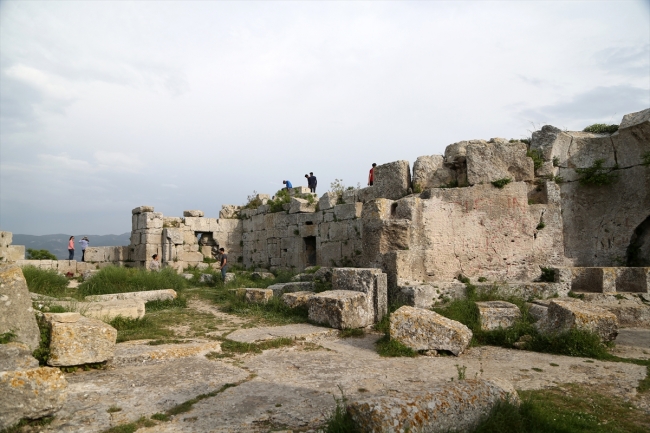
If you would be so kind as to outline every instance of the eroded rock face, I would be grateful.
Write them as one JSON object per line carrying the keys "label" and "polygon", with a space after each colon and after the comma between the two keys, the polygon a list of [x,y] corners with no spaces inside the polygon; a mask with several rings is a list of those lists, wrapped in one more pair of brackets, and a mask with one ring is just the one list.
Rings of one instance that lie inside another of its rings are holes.
{"label": "eroded rock face", "polygon": [[374,314],[373,310],[368,308],[368,300],[364,293],[347,290],[333,290],[323,292],[312,296],[308,303],[309,307],[309,320],[321,324],[325,324],[337,329],[348,329],[365,327],[374,323]]}
{"label": "eroded rock face", "polygon": [[302,291],[300,292],[286,293],[282,295],[281,299],[286,305],[292,308],[307,306],[309,301],[316,293],[309,291]]}
{"label": "eroded rock face", "polygon": [[501,328],[505,329],[510,327],[521,317],[521,313],[517,305],[503,301],[489,301],[485,302],[476,302],[479,312],[481,325],[481,329],[486,330],[495,330]]}
{"label": "eroded rock face", "polygon": [[348,407],[348,412],[360,427],[362,432],[402,432],[406,431],[431,432],[468,431],[477,425],[496,403],[502,401],[509,401],[515,404],[520,402],[518,395],[512,384],[502,380],[462,380],[455,382],[442,382],[438,386],[406,391],[392,390],[353,401]]}
{"label": "eroded rock face", "polygon": [[444,164],[444,157],[441,155],[431,155],[418,157],[413,167],[413,176],[412,180],[414,188],[414,191],[440,187],[452,184],[457,181],[456,171]]}
{"label": "eroded rock face", "polygon": [[403,306],[394,312],[390,317],[390,337],[417,351],[428,350],[447,350],[457,356],[463,352],[469,344],[473,335],[471,329],[459,322],[452,320],[432,311],[408,306]]}
{"label": "eroded rock face", "polygon": [[21,269],[17,265],[13,264],[2,263],[0,266],[0,334],[12,332],[16,335],[15,341],[26,344],[32,351],[38,347],[40,335],[26,282]]}
{"label": "eroded rock face", "polygon": [[411,186],[411,175],[409,161],[402,160],[375,166],[374,174],[375,178],[374,185],[370,189],[374,198],[380,197],[395,200],[403,197],[408,194],[408,191]]}
{"label": "eroded rock face", "polygon": [[36,368],[38,367],[38,362],[32,355],[32,353],[27,346],[21,343],[0,344],[0,371],[21,370]]}
{"label": "eroded rock face", "polygon": [[531,158],[526,156],[527,149],[525,143],[519,142],[510,143],[500,139],[494,139],[489,142],[475,142],[468,145],[466,150],[467,170],[467,178],[470,185],[482,183],[488,183],[505,178],[509,178],[513,181],[532,181],[534,177],[534,164]]}
{"label": "eroded rock face", "polygon": [[114,353],[117,334],[116,329],[100,320],[84,317],[77,313],[45,313],[44,318],[50,327],[50,356],[47,363],[52,366],[71,366],[92,363],[104,362],[112,358]]}
{"label": "eroded rock face", "polygon": [[273,296],[273,290],[269,289],[247,288],[243,290],[245,290],[245,298],[248,303],[267,303]]}
{"label": "eroded rock face", "polygon": [[557,300],[552,300],[548,305],[546,319],[538,322],[538,326],[541,332],[550,333],[559,333],[568,331],[572,329],[584,330],[596,333],[604,341],[611,341],[615,339],[618,333],[618,321],[616,315],[602,308],[579,301]]}
{"label": "eroded rock face", "polygon": [[58,368],[44,367],[40,367],[22,370],[0,371],[0,429],[4,429],[14,425],[23,418],[36,419],[52,415],[62,408],[67,398],[67,382],[63,374]]}
{"label": "eroded rock face", "polygon": [[221,219],[228,219],[237,218],[238,215],[241,209],[241,206],[235,205],[222,205],[222,209],[220,210],[219,217]]}

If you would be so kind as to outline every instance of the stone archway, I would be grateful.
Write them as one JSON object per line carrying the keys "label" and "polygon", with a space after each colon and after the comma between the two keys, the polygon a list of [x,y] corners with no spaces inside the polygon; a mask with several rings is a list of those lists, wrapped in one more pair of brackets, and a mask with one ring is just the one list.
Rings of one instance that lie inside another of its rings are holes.
{"label": "stone archway", "polygon": [[650,216],[648,216],[634,231],[626,253],[626,265],[630,267],[645,267],[650,266]]}

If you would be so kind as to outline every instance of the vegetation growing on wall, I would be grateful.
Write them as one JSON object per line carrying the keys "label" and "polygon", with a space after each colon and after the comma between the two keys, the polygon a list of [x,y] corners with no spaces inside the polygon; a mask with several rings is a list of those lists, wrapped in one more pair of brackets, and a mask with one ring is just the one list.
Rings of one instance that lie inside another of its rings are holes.
{"label": "vegetation growing on wall", "polygon": [[603,134],[601,133],[606,133],[611,134],[615,132],[619,129],[619,126],[614,124],[610,125],[600,123],[596,123],[589,126],[583,129],[583,132],[598,133]]}
{"label": "vegetation growing on wall", "polygon": [[613,171],[619,167],[616,166],[612,168],[602,167],[606,159],[596,159],[590,168],[576,168],[575,170],[579,176],[578,180],[581,185],[605,186],[614,183],[618,178],[618,173]]}

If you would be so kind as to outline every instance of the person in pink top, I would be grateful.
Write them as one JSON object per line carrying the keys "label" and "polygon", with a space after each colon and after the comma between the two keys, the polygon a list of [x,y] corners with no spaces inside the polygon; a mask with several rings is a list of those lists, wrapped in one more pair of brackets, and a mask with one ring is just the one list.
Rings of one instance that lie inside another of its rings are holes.
{"label": "person in pink top", "polygon": [[71,236],[69,239],[68,247],[69,255],[69,260],[73,260],[74,258],[74,236]]}

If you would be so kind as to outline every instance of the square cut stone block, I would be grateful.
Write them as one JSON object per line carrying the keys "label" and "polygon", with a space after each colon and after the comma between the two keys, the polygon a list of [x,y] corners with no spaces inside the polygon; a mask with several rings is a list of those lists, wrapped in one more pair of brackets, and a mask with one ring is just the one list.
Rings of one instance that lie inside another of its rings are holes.
{"label": "square cut stone block", "polygon": [[291,308],[307,306],[309,301],[316,293],[309,291],[302,291],[300,292],[286,293],[282,295],[281,299],[283,303]]}
{"label": "square cut stone block", "polygon": [[47,363],[52,366],[70,366],[107,361],[113,357],[117,333],[116,329],[100,320],[84,317],[77,313],[45,313],[44,317],[50,328],[50,354]]}
{"label": "square cut stone block", "polygon": [[333,290],[319,293],[313,296],[309,301],[309,311],[308,316],[311,321],[338,329],[348,329],[365,327],[374,323],[373,319],[374,315],[372,310],[368,308],[368,304],[366,295],[360,292],[344,290]]}
{"label": "square cut stone block", "polygon": [[572,329],[584,330],[592,332],[596,334],[604,341],[611,341],[615,339],[618,334],[618,320],[616,315],[602,308],[579,301],[573,300],[569,301],[563,300],[552,300],[548,305],[547,315],[545,320],[538,322],[538,326],[541,332],[550,333],[559,333],[568,331]]}
{"label": "square cut stone block", "polygon": [[245,298],[248,303],[267,303],[273,296],[273,290],[269,289],[247,288],[245,290]]}
{"label": "square cut stone block", "polygon": [[650,293],[650,267],[629,267],[625,268],[621,267],[622,268],[616,268],[616,276],[615,278],[616,292]]}
{"label": "square cut stone block", "polygon": [[481,329],[489,331],[501,328],[505,329],[510,327],[521,317],[521,313],[517,305],[503,301],[489,301],[487,302],[476,302],[479,312],[481,327]]}
{"label": "square cut stone block", "polygon": [[373,312],[375,322],[380,321],[387,312],[388,299],[387,290],[387,276],[380,269],[372,268],[332,268],[332,285],[334,290],[349,290],[361,292],[366,295],[368,304],[368,309]]}
{"label": "square cut stone block", "polygon": [[458,356],[466,349],[470,342],[473,334],[469,328],[461,323],[447,318],[431,310],[402,306],[390,316],[390,337],[417,351],[428,350],[447,350]]}
{"label": "square cut stone block", "polygon": [[575,292],[608,293],[612,293],[616,291],[616,272],[615,268],[589,267],[577,267],[571,269],[572,275],[571,286],[571,290]]}
{"label": "square cut stone block", "polygon": [[296,292],[308,291],[312,291],[314,286],[314,282],[305,281],[300,282],[279,283],[269,286],[268,289],[272,290],[274,296],[278,297],[285,293]]}

